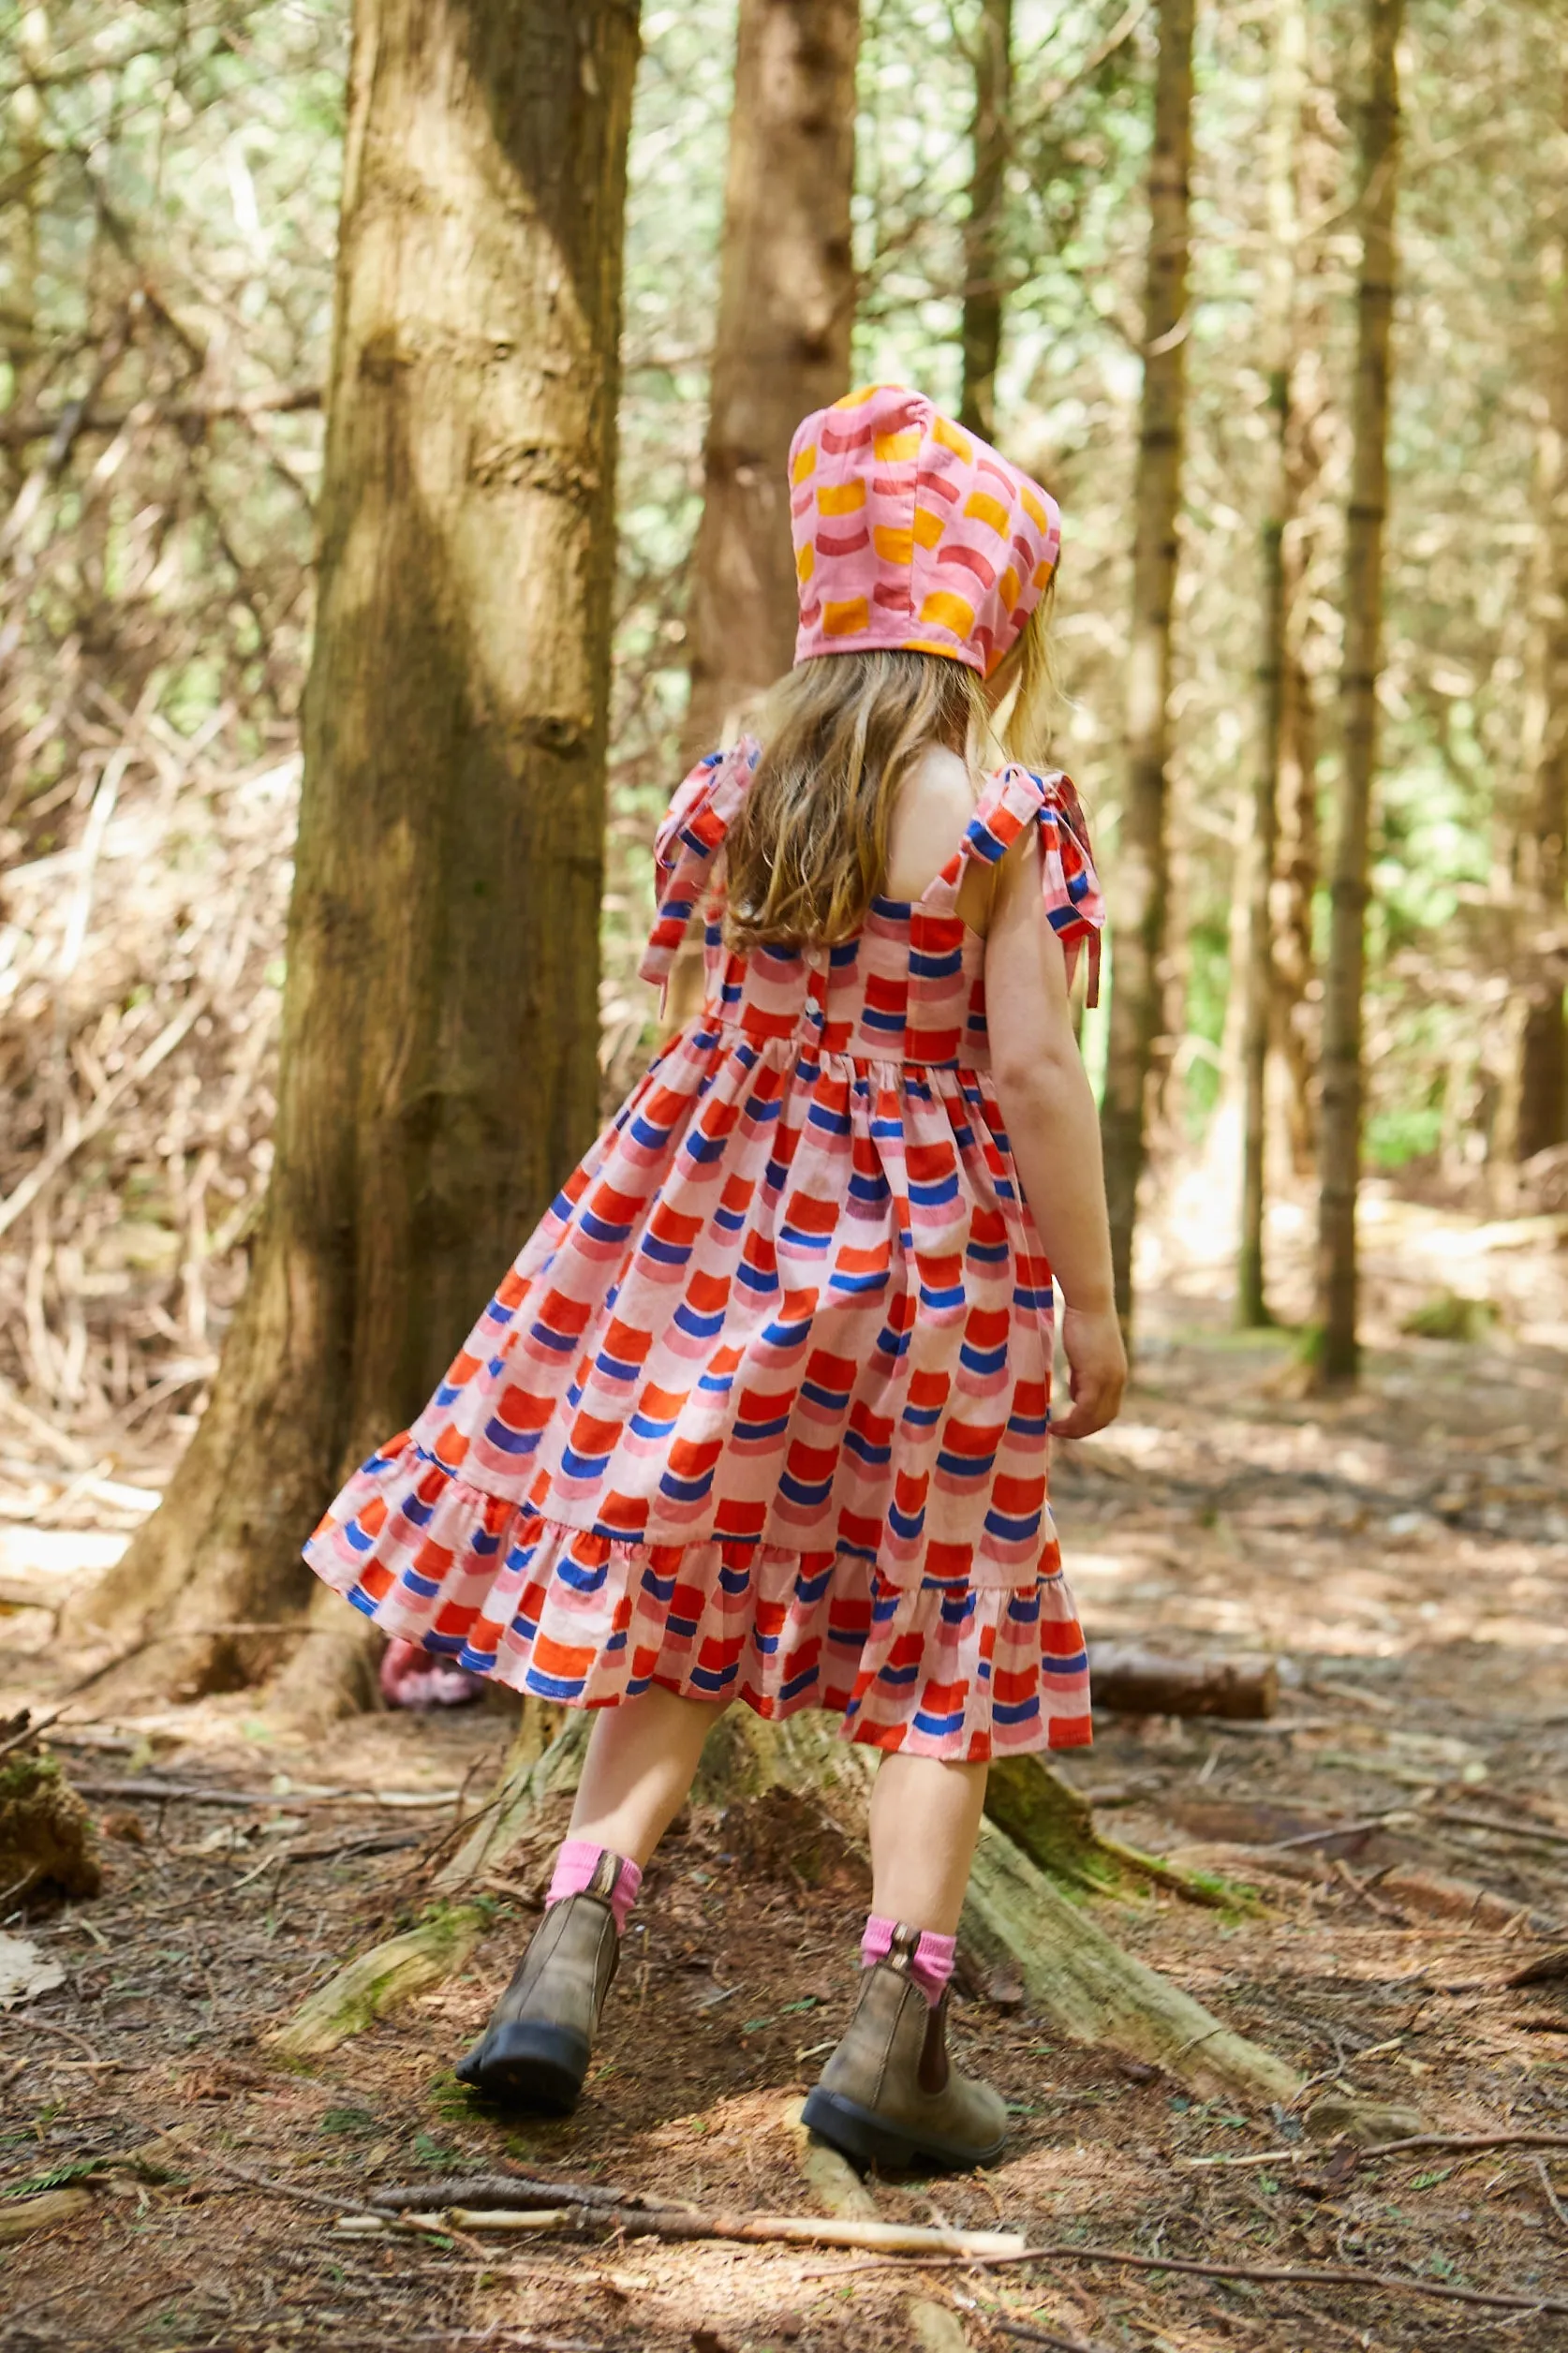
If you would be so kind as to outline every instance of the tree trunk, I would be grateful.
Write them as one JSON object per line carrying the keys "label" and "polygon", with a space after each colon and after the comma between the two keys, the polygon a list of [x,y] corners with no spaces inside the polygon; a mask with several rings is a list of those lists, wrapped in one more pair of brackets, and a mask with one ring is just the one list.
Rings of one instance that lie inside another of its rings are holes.
{"label": "tree trunk", "polygon": [[1275,22],[1266,163],[1267,248],[1265,274],[1263,339],[1271,439],[1267,507],[1261,532],[1262,576],[1258,753],[1243,890],[1244,933],[1242,966],[1232,984],[1241,986],[1242,1174],[1236,1319],[1244,1329],[1271,1323],[1266,1298],[1264,1241],[1265,1091],[1274,988],[1273,888],[1279,836],[1280,790],[1290,652],[1286,538],[1294,518],[1292,450],[1295,332],[1296,248],[1299,230],[1298,157],[1301,135],[1306,32],[1304,0],[1281,0]]}
{"label": "tree trunk", "polygon": [[[639,33],[630,0],[357,0],[320,528],[318,619],[304,715],[304,781],[290,919],[274,1168],[248,1290],[230,1331],[212,1403],[159,1512],[87,1608],[101,1622],[269,1620],[299,1611],[311,1586],[298,1549],[347,1468],[414,1413],[596,1123],[597,959],[613,552],[613,485],[626,151]],[[249,1680],[271,1661],[268,1646],[216,1640],[180,1646],[179,1682],[200,1689]],[[295,1668],[308,1685],[325,1667],[310,1655]],[[353,1624],[333,1600],[326,1622]]]}
{"label": "tree trunk", "polygon": [[1118,842],[1115,946],[1106,1080],[1102,1117],[1117,1310],[1125,1326],[1131,1322],[1132,1250],[1138,1186],[1145,1157],[1148,1093],[1162,1002],[1169,882],[1166,815],[1174,594],[1184,407],[1194,0],[1160,0],[1158,65],[1149,181],[1150,221],[1144,321],[1145,368],[1134,503],[1133,601],[1128,678],[1128,797]]}
{"label": "tree trunk", "polygon": [[690,614],[691,686],[686,736],[693,759],[733,732],[736,714],[792,663],[797,608],[786,471],[790,441],[800,418],[848,391],[854,296],[851,234],[859,0],[740,0],[719,299],[704,459],[704,505],[694,555]]}
{"label": "tree trunk", "polygon": [[969,212],[964,231],[965,278],[961,330],[963,376],[959,422],[984,438],[995,441],[995,386],[1002,334],[1006,174],[1011,129],[1012,37],[1013,0],[983,0],[974,57],[975,105],[972,122],[972,171]]}
{"label": "tree trunk", "polygon": [[[1516,1155],[1520,1162],[1568,1139],[1568,1037],[1563,1019],[1564,981],[1568,949],[1563,894],[1568,883],[1568,200],[1564,200],[1542,259],[1552,316],[1546,345],[1545,411],[1540,427],[1535,509],[1539,525],[1534,626],[1534,675],[1526,735],[1532,774],[1517,861],[1527,962],[1518,1062]],[[1565,83],[1564,121],[1568,126],[1568,87]]]}
{"label": "tree trunk", "polygon": [[1329,958],[1324,989],[1317,1316],[1321,1330],[1319,1377],[1328,1386],[1354,1382],[1358,1360],[1356,1209],[1363,1110],[1362,1032],[1371,803],[1377,754],[1377,688],[1381,661],[1383,543],[1386,510],[1390,346],[1396,259],[1394,232],[1399,132],[1398,51],[1405,0],[1367,0],[1369,82],[1360,138],[1361,255],[1352,481],[1347,524],[1343,650],[1339,690],[1342,739]]}
{"label": "tree trunk", "polygon": [[1311,681],[1295,647],[1287,649],[1280,716],[1272,1026],[1280,1057],[1284,1117],[1290,1164],[1296,1177],[1308,1178],[1315,1168],[1317,1123],[1313,1088],[1317,1059],[1315,1045],[1313,914],[1320,858],[1316,778],[1317,717]]}
{"label": "tree trunk", "polygon": [[[52,47],[47,7],[36,4],[24,9],[15,32],[15,78],[8,107],[10,192],[5,210],[4,232],[7,282],[0,335],[7,368],[7,408],[21,414],[31,407],[40,352],[37,313],[39,267],[39,223],[49,155],[41,83],[47,73]],[[11,468],[19,481],[25,470],[26,451],[18,447]]]}

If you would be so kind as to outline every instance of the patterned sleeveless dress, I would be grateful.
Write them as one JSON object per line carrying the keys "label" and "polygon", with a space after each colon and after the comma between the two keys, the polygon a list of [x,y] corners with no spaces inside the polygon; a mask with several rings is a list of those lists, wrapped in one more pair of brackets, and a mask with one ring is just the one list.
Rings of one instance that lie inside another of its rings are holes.
{"label": "patterned sleeveless dress", "polygon": [[699,765],[678,792],[658,839],[658,915],[642,972],[663,981],[694,910],[707,909],[705,1004],[646,1073],[532,1235],[426,1409],[348,1481],[305,1548],[312,1568],[389,1632],[554,1703],[608,1706],[655,1684],[714,1702],[739,1697],[767,1718],[815,1706],[839,1713],[850,1739],[954,1760],[1090,1741],[1086,1646],[1063,1576],[1046,1491],[1053,1283],[1013,1167],[988,1068],[981,940],[955,911],[966,866],[997,862],[1027,825],[1037,828],[1042,889],[1071,963],[1086,942],[1096,969],[1103,906],[1072,784],[1011,766],[990,782],[953,859],[915,903],[877,898],[859,935],[832,949],[727,951],[721,936],[721,845],[751,779],[758,747],[748,741]]}

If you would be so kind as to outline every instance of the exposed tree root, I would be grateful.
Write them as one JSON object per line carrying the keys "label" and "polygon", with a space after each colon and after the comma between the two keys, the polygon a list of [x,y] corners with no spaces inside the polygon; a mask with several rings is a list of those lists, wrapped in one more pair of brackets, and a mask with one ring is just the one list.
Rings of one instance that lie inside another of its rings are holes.
{"label": "exposed tree root", "polygon": [[484,1914],[475,1905],[450,1907],[406,1934],[388,1940],[360,1956],[310,1996],[291,2020],[269,2037],[273,2049],[284,2059],[302,2062],[322,2057],[411,1997],[444,1983],[463,1966],[484,1926]]}
{"label": "exposed tree root", "polygon": [[993,1762],[988,1779],[985,1805],[986,1815],[1030,1860],[1060,1886],[1088,1895],[1114,1895],[1148,1885],[1163,1888],[1185,1900],[1215,1909],[1255,1909],[1251,1892],[1210,1877],[1198,1877],[1106,1836],[1098,1829],[1089,1801],[1053,1772],[1041,1757],[1032,1754]]}
{"label": "exposed tree root", "polygon": [[1220,2093],[1268,2102],[1289,2102],[1304,2088],[1294,2069],[1267,2050],[1227,2028],[1191,1996],[1123,1950],[1077,1905],[1072,1903],[1007,1836],[988,1821],[982,1826],[963,1918],[966,1931],[1019,1970],[1029,2002],[1075,2039],[1105,2045],[1156,2065],[1204,2094]]}
{"label": "exposed tree root", "polygon": [[311,1597],[306,1632],[271,1681],[268,1692],[269,1704],[286,1724],[309,1738],[318,1738],[343,1717],[380,1708],[376,1667],[385,1639],[369,1620],[345,1606],[339,1594],[319,1585]]}
{"label": "exposed tree root", "polygon": [[[1089,1809],[1034,1759],[994,1768],[1002,1819],[984,1824],[965,1914],[964,1932],[990,1957],[1020,1972],[1029,2000],[1066,2033],[1159,2065],[1194,2089],[1276,2102],[1293,2099],[1303,2087],[1294,2069],[1234,2032],[1191,1997],[1122,1950],[1030,1857],[1040,1855],[1066,1884],[1094,1893],[1135,1876],[1159,1878],[1164,1869],[1097,1837]],[[773,1725],[738,1708],[714,1728],[698,1792],[710,1801],[780,1786],[826,1809],[857,1845],[863,1841],[863,1799],[876,1770],[875,1753],[839,1739],[824,1720],[806,1714]],[[408,1991],[423,1989],[459,1967],[473,1941],[451,1940],[451,1922],[479,1916],[462,1906],[435,1923],[373,1949],[314,1995],[279,2042],[302,2058],[332,2047]],[[458,1897],[497,1870],[524,1838],[543,1798],[575,1785],[587,1736],[586,1716],[574,1714],[541,1754],[539,1729],[525,1715],[495,1793],[434,1885],[444,1897]]]}
{"label": "exposed tree root", "polygon": [[575,1789],[586,1746],[590,1721],[585,1711],[572,1711],[552,1739],[547,1739],[549,1712],[527,1701],[492,1798],[474,1818],[467,1836],[436,1872],[432,1885],[437,1893],[451,1898],[477,1886],[484,1876],[499,1869],[528,1831],[537,1809],[549,1796]]}

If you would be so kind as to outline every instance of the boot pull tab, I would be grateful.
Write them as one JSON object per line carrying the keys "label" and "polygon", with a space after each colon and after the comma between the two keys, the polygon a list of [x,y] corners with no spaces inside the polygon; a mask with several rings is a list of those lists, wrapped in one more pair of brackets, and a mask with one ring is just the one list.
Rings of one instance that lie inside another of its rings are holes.
{"label": "boot pull tab", "polygon": [[608,1902],[614,1891],[622,1871],[622,1858],[607,1849],[602,1849],[595,1863],[585,1893]]}
{"label": "boot pull tab", "polygon": [[889,1956],[889,1965],[907,1977],[911,1976],[913,1964],[922,1931],[899,1922],[894,1929]]}

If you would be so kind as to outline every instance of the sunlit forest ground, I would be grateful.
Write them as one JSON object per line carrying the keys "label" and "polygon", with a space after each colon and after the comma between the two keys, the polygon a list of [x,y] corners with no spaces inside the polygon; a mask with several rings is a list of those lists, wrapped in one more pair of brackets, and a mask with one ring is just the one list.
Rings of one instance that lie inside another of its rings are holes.
{"label": "sunlit forest ground", "polygon": [[[563,1799],[494,1886],[492,1926],[463,1975],[299,2076],[270,2056],[262,2037],[348,1951],[412,1916],[459,1792],[491,1781],[510,1728],[493,1709],[357,1719],[319,1752],[287,1739],[241,1694],[122,1719],[80,1701],[59,1743],[106,1829],[104,1898],[37,1921],[38,1946],[66,1975],[42,2028],[5,2021],[8,2168],[63,2179],[93,2163],[117,2190],[100,2277],[84,2277],[68,2237],[15,2251],[7,2275],[12,2319],[35,2311],[37,2331],[149,2343],[418,2342],[420,2331],[524,2327],[582,2344],[892,2348],[924,2341],[933,2301],[969,2329],[1001,2316],[1116,2346],[1496,2346],[1500,2317],[1370,2291],[1099,2273],[897,2272],[828,2251],[629,2243],[449,2258],[335,2239],[332,2211],[377,2183],[487,2172],[510,2160],[747,2211],[799,2211],[804,2194],[788,2116],[847,2012],[863,1868],[765,1799],[689,1811],[657,1859],[583,2109],[565,2125],[523,2124],[477,2109],[451,2076],[536,1914]],[[1058,1467],[1065,1556],[1091,1633],[1195,1653],[1269,1650],[1285,1679],[1279,1714],[1255,1724],[1099,1718],[1095,1749],[1062,1768],[1120,1839],[1209,1874],[1228,1891],[1219,1913],[1166,1896],[1098,1907],[1128,1946],[1328,2092],[1382,2097],[1416,2131],[1568,2130],[1568,2021],[1561,1981],[1507,1982],[1568,1918],[1568,1420],[1560,1371],[1568,1278],[1551,1238],[1389,1201],[1374,1219],[1373,1354],[1361,1393],[1333,1407],[1303,1400],[1287,1337],[1232,1335],[1201,1231],[1173,1213],[1135,1390],[1121,1424]],[[1548,2290],[1562,2275],[1562,2222],[1529,2151],[1330,2160],[1294,2116],[1192,2099],[1157,2071],[1066,2041],[971,1964],[957,2037],[1014,2103],[1009,2156],[983,2178],[873,2187],[879,2216],[1026,2229],[1032,2242],[1093,2243],[1258,2265],[1355,2260],[1383,2273]],[[12,1565],[107,1559],[126,1522],[37,1446],[56,1507],[5,1531]],[[10,1616],[0,1709],[47,1700],[77,1664],[52,1650],[48,1611]],[[1482,1268],[1503,1313],[1479,1339],[1400,1336],[1410,1305]],[[222,1809],[139,1798],[138,1773],[236,1794]],[[1508,2343],[1568,2344],[1562,2321],[1510,2323]]]}

